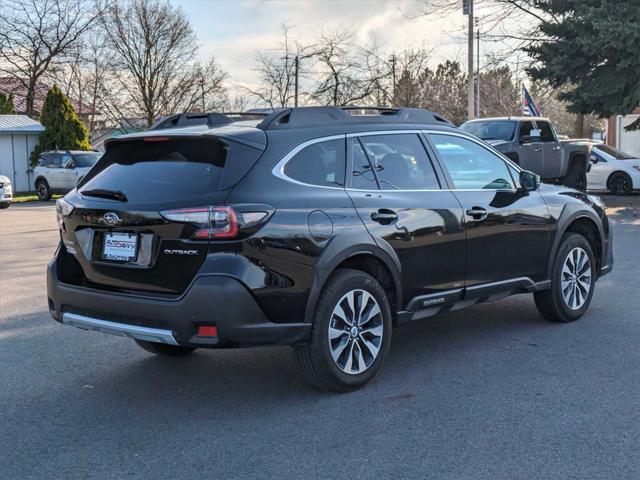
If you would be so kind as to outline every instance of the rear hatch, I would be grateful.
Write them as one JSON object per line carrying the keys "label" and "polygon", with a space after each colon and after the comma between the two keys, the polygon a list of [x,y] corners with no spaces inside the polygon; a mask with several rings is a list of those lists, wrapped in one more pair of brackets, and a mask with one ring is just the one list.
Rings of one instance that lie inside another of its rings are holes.
{"label": "rear hatch", "polygon": [[250,170],[264,150],[259,141],[244,142],[213,135],[186,136],[152,135],[145,137],[133,137],[109,143],[105,154],[74,191],[67,195],[57,208],[64,247],[60,262],[64,264],[59,270],[62,281],[94,288],[122,291],[140,291],[174,295],[182,293],[194,278],[205,259],[210,239],[217,235],[224,239],[237,225],[233,210],[229,211],[224,203],[232,187]]}

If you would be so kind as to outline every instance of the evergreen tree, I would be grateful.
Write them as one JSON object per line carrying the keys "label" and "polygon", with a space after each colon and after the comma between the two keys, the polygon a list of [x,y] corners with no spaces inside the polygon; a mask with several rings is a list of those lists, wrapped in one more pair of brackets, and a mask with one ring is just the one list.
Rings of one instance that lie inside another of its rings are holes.
{"label": "evergreen tree", "polygon": [[[640,0],[545,0],[536,2],[536,7],[547,14],[539,29],[545,38],[526,49],[535,62],[529,73],[535,80],[546,80],[555,88],[563,88],[559,98],[568,103],[570,111],[580,114],[593,114],[603,117],[631,113],[640,103],[640,57],[637,52],[640,41]],[[640,128],[640,120],[633,123],[633,128]]]}
{"label": "evergreen tree", "polygon": [[13,102],[13,96],[8,94],[8,96],[1,92],[0,93],[0,114],[16,114]]}
{"label": "evergreen tree", "polygon": [[90,150],[91,146],[87,129],[78,117],[71,103],[58,87],[54,85],[47,94],[41,112],[40,121],[46,130],[40,136],[38,145],[32,155],[32,163],[36,162],[41,152],[52,150]]}

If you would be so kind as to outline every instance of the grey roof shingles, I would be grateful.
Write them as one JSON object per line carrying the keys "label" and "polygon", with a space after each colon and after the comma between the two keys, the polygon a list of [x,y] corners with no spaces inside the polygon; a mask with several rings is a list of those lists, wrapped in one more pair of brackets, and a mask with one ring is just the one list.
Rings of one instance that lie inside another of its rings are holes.
{"label": "grey roof shingles", "polygon": [[0,115],[0,134],[32,133],[40,133],[44,131],[45,127],[37,121],[25,115]]}

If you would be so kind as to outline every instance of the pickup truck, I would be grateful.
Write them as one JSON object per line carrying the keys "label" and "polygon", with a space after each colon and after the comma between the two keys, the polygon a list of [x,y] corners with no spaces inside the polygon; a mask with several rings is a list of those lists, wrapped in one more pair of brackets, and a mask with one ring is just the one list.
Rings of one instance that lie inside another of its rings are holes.
{"label": "pickup truck", "polygon": [[539,175],[545,182],[562,184],[585,192],[587,185],[587,173],[591,166],[590,159],[590,146],[588,142],[581,140],[559,140],[554,128],[548,119],[537,117],[503,117],[501,118],[487,118],[468,121],[460,126],[460,128],[480,138],[523,168]]}

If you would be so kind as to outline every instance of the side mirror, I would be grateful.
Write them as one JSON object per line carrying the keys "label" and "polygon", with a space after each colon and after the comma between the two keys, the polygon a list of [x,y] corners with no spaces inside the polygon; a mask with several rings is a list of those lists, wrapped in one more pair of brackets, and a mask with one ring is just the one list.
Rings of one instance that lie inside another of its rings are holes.
{"label": "side mirror", "polygon": [[75,161],[72,159],[71,159],[66,163],[64,168],[68,169],[72,169],[76,167]]}
{"label": "side mirror", "polygon": [[522,170],[519,175],[519,181],[521,190],[526,192],[530,191],[534,191],[538,189],[540,185],[540,176],[532,172],[526,170]]}
{"label": "side mirror", "polygon": [[598,161],[598,157],[592,154],[590,157],[590,161],[594,164],[597,164],[599,160]]}

